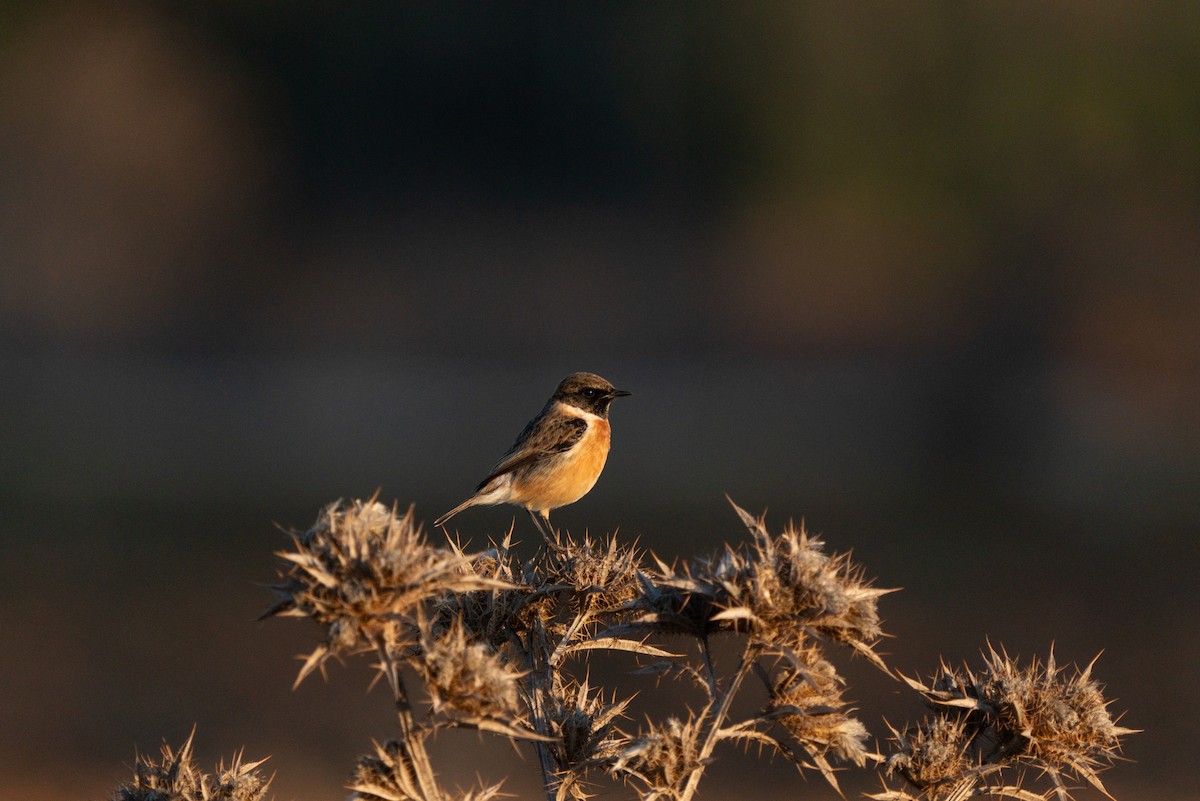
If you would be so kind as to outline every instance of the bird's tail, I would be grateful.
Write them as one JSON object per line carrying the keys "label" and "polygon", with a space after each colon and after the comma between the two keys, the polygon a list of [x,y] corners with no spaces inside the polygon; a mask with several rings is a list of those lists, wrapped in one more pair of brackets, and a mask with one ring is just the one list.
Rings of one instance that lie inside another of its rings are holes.
{"label": "bird's tail", "polygon": [[472,496],[444,514],[434,521],[434,527],[441,527],[451,518],[462,511],[476,504],[477,500],[477,496]]}

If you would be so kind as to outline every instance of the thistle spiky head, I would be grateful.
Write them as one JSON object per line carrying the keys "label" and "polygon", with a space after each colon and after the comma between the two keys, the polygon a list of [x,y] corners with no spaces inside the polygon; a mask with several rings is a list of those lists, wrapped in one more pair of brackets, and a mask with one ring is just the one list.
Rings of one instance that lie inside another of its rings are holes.
{"label": "thistle spiky head", "polygon": [[615,776],[639,786],[642,792],[641,798],[652,801],[678,799],[692,774],[704,764],[702,757],[704,729],[704,720],[690,712],[687,718],[670,717],[661,723],[650,721],[639,737],[630,740],[617,756],[609,770]]}
{"label": "thistle spiky head", "polygon": [[524,673],[513,670],[507,661],[489,644],[472,638],[459,620],[435,633],[430,625],[422,621],[420,625],[420,655],[410,661],[422,675],[435,711],[445,707],[468,715],[513,720],[518,714],[518,682]]}
{"label": "thistle spiky head", "polygon": [[[988,647],[980,671],[943,665],[928,683],[904,678],[932,706],[932,716],[917,726],[892,734],[897,751],[887,761],[889,773],[899,775],[933,799],[949,794],[969,794],[988,777],[1010,769],[1033,768],[1052,782],[1052,792],[1062,801],[1071,798],[1062,777],[1082,779],[1107,795],[1099,774],[1118,758],[1122,738],[1135,731],[1118,726],[1111,716],[1099,685],[1090,677],[1094,661],[1085,668],[1069,671],[1056,665],[1053,652],[1045,662],[1035,659],[1025,666],[1001,651]],[[1019,787],[1020,775],[1015,786],[989,787],[989,791],[1017,797],[1035,797]]]}
{"label": "thistle spiky head", "polygon": [[195,730],[178,750],[165,743],[161,746],[161,759],[139,755],[135,768],[135,776],[132,782],[120,784],[112,795],[112,801],[264,801],[272,780],[271,776],[264,776],[259,769],[265,760],[247,763],[241,753],[236,754],[227,766],[223,760],[212,775],[201,771],[195,762],[193,746]]}
{"label": "thistle spiky head", "polygon": [[831,663],[824,659],[819,648],[809,646],[794,655],[793,664],[789,669],[780,671],[773,685],[765,716],[778,722],[800,749],[806,751],[827,777],[833,774],[827,759],[832,756],[861,767],[870,759],[878,757],[866,749],[868,732],[862,722],[851,715],[844,697],[844,681]]}
{"label": "thistle spiky head", "polygon": [[429,544],[410,507],[403,516],[374,499],[343,504],[339,501],[324,508],[314,526],[304,533],[292,532],[292,550],[277,554],[287,563],[281,582],[273,587],[278,601],[262,615],[310,617],[324,628],[324,641],[309,654],[296,680],[297,684],[331,657],[385,647],[394,652],[415,644],[419,637],[416,627],[417,617],[431,604],[452,593],[487,589],[503,584],[472,572],[470,557],[458,550]]}

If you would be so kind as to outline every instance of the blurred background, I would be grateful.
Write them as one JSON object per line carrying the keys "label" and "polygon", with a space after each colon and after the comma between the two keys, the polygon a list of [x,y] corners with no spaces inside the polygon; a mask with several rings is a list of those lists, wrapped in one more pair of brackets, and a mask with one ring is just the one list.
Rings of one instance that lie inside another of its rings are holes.
{"label": "blurred background", "polygon": [[[575,532],[620,530],[666,558],[707,553],[742,535],[723,493],[780,527],[794,517],[898,592],[881,600],[891,664],[912,675],[977,658],[989,641],[1019,656],[1090,662],[1135,735],[1106,784],[1121,800],[1196,798],[1190,728],[1200,708],[1200,594],[1200,5],[1184,3],[612,3],[55,2],[0,2],[0,676],[0,797],[106,799],[135,757],[196,732],[198,760],[209,768],[244,746],[250,759],[271,754],[277,799],[341,798],[355,758],[394,732],[386,698],[355,663],[290,689],[316,631],[293,621],[252,622],[268,604],[284,527],[308,527],[324,503],[376,492],[430,521],[469,492],[567,372],[590,369],[635,394],[614,407],[614,450],[597,489],[554,519]],[[530,754],[448,735],[440,765],[451,786],[511,774],[510,792],[536,798]],[[731,752],[714,769],[706,797],[835,797],[824,784]],[[862,718],[875,736],[922,713],[912,695],[855,659],[842,662]],[[510,508],[464,512],[454,524],[477,542],[510,526]],[[846,789],[879,789],[871,776]]]}

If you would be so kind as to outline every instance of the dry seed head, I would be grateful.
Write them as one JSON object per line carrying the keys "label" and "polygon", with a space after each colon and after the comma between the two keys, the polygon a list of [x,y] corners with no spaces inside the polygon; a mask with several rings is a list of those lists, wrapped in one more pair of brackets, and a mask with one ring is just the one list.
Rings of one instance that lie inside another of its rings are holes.
{"label": "dry seed head", "polygon": [[744,599],[735,599],[747,604],[762,623],[764,640],[772,641],[778,633],[795,630],[797,624],[805,625],[838,642],[855,641],[870,644],[882,635],[875,599],[888,591],[871,589],[862,578],[862,571],[850,561],[847,555],[828,556],[823,553],[821,541],[809,538],[804,529],[789,525],[779,537],[770,537],[763,531],[756,531],[749,559],[751,568],[744,584],[737,588]]}
{"label": "dry seed head", "polygon": [[719,590],[718,602],[725,608],[724,617],[749,621],[753,638],[768,646],[781,645],[799,650],[805,647],[808,633],[814,633],[850,645],[872,657],[881,668],[883,664],[869,649],[882,634],[876,599],[892,590],[871,588],[862,571],[847,555],[825,555],[822,542],[809,537],[806,531],[791,524],[778,536],[770,535],[762,520],[733,505],[752,536],[752,542],[729,548],[718,559],[702,562],[694,572],[700,581],[710,583]]}
{"label": "dry seed head", "polygon": [[297,683],[332,656],[366,650],[382,645],[397,653],[415,640],[415,619],[424,606],[433,604],[450,593],[492,588],[498,583],[475,575],[470,568],[471,558],[457,550],[430,546],[415,520],[411,506],[404,516],[374,500],[329,504],[310,531],[293,535],[293,550],[278,553],[288,563],[281,583],[274,588],[279,600],[264,615],[311,617],[325,628],[325,640],[308,658],[297,679]]}
{"label": "dry seed head", "polygon": [[547,542],[546,556],[540,565],[547,583],[566,586],[578,591],[574,598],[577,606],[600,612],[615,610],[633,598],[638,593],[638,578],[640,555],[635,546],[625,547],[619,545],[614,534],[605,541],[593,541],[587,534],[578,542],[568,534],[556,533],[555,540]]}
{"label": "dry seed head", "polygon": [[618,755],[611,769],[612,774],[643,786],[641,798],[645,801],[679,798],[691,774],[702,766],[701,756],[703,732],[703,720],[692,715],[685,721],[672,717],[660,724],[649,720],[647,730],[629,743]]}
{"label": "dry seed head", "polygon": [[119,785],[112,795],[112,801],[264,801],[272,778],[263,776],[258,769],[265,760],[251,763],[244,762],[241,753],[235,756],[227,768],[223,761],[212,775],[201,773],[194,760],[193,749],[194,732],[177,752],[164,742],[161,751],[161,759],[157,761],[150,757],[138,757],[133,782]]}
{"label": "dry seed head", "polygon": [[356,801],[421,801],[423,795],[418,782],[416,769],[405,745],[398,740],[390,740],[382,745],[375,743],[376,754],[360,757],[349,789],[353,791],[350,800]]}
{"label": "dry seed head", "polygon": [[[399,740],[390,740],[382,745],[375,743],[375,754],[360,757],[352,780],[348,787],[352,792],[347,801],[428,801],[418,782],[416,769],[405,745]],[[505,796],[499,783],[494,785],[450,795],[442,792],[439,796],[447,801],[488,801]]]}
{"label": "dry seed head", "polygon": [[510,718],[518,712],[518,683],[522,674],[511,670],[502,657],[488,643],[471,640],[461,622],[455,621],[435,636],[428,625],[422,624],[421,653],[410,660],[423,677],[436,710],[446,707],[471,715],[495,718]]}
{"label": "dry seed head", "polygon": [[797,654],[804,667],[795,667],[781,673],[774,686],[767,715],[776,720],[803,749],[815,758],[823,760],[830,755],[862,767],[871,755],[866,748],[867,731],[864,725],[850,714],[843,696],[843,681],[831,663],[822,658],[818,648],[810,647]]}
{"label": "dry seed head", "polygon": [[954,786],[978,768],[978,763],[967,755],[971,739],[965,718],[938,716],[923,725],[892,734],[900,750],[887,759],[888,775],[899,774],[911,784],[929,792],[934,799],[939,796],[938,788]]}
{"label": "dry seed head", "polygon": [[892,590],[870,588],[861,571],[846,555],[829,556],[823,553],[821,541],[809,538],[803,528],[788,527],[779,537],[771,537],[762,521],[734,506],[752,534],[752,542],[726,548],[717,556],[669,566],[659,561],[656,569],[640,577],[641,592],[624,607],[633,617],[617,629],[623,634],[688,634],[702,639],[723,631],[748,631],[753,639],[769,651],[805,649],[812,633],[850,645],[886,670],[882,660],[871,650],[872,643],[882,636],[876,600]]}
{"label": "dry seed head", "polygon": [[1099,686],[1091,677],[1091,665],[1068,676],[1051,658],[1043,665],[1038,659],[1023,668],[1005,654],[990,648],[984,659],[984,669],[977,675],[966,667],[957,670],[944,666],[927,686],[909,678],[905,680],[924,695],[933,706],[935,716],[917,728],[894,735],[899,751],[889,759],[889,769],[921,788],[954,787],[1005,767],[1033,767],[1052,780],[1059,798],[1069,798],[1060,775],[1082,778],[1104,792],[1099,776],[1118,757],[1121,738],[1133,731],[1115,725]]}
{"label": "dry seed head", "polygon": [[528,578],[517,561],[511,549],[511,531],[509,536],[499,542],[493,542],[490,548],[472,557],[470,561],[470,571],[478,578],[492,585],[487,589],[446,594],[432,611],[432,618],[447,627],[453,621],[459,621],[473,639],[488,643],[498,651],[511,641],[512,632],[526,632],[533,610],[530,606],[531,588],[525,584]]}
{"label": "dry seed head", "polygon": [[996,711],[1001,726],[1027,742],[1026,748],[1019,754],[1020,758],[1042,768],[1077,774],[1095,784],[1097,771],[1108,767],[1118,756],[1121,737],[1132,731],[1115,725],[1100,687],[1091,677],[1091,665],[1070,675],[1056,666],[1052,653],[1045,666],[1036,660],[1023,670],[1005,654],[991,650],[985,661],[983,700]]}
{"label": "dry seed head", "polygon": [[713,618],[719,610],[718,604],[719,590],[710,584],[694,578],[691,574],[691,566],[686,563],[675,569],[660,563],[658,569],[651,574],[639,576],[639,593],[623,607],[630,616],[629,622],[613,630],[622,634],[646,636],[653,634],[666,635],[680,634],[703,638],[715,633],[732,629],[734,624]]}
{"label": "dry seed head", "polygon": [[568,683],[547,697],[547,716],[559,740],[550,747],[560,771],[570,771],[580,766],[610,763],[626,743],[625,736],[616,728],[616,721],[622,717],[631,699],[618,702],[614,698],[606,702],[602,690],[593,691],[586,680]]}

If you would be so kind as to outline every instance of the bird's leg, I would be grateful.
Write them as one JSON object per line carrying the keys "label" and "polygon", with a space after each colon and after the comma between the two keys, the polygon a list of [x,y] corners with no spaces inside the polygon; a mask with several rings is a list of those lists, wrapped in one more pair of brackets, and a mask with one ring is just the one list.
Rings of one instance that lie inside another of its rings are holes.
{"label": "bird's leg", "polygon": [[531,509],[526,509],[529,515],[532,522],[539,533],[545,538],[545,533],[541,526],[540,522],[535,512]]}
{"label": "bird's leg", "polygon": [[544,518],[540,519],[538,514],[531,509],[527,509],[531,519],[535,527],[547,542],[552,541],[549,530],[549,523],[548,516]]}

